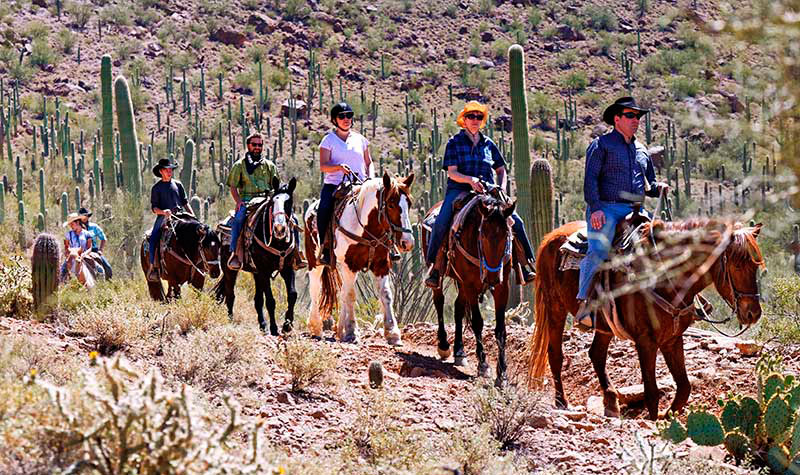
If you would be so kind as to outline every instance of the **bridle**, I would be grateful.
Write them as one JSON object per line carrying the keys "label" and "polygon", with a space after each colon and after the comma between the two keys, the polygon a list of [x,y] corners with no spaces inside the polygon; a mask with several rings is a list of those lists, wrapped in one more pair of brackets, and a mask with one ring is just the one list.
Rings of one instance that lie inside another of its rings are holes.
{"label": "bridle", "polygon": [[[199,268],[191,258],[187,254],[184,249],[181,248],[182,255],[178,254],[171,246],[168,252],[174,257],[186,265],[190,266],[191,272],[190,279],[194,277],[195,273],[199,273],[204,279],[209,272],[212,266],[220,266],[220,259],[208,260],[205,254],[205,250],[203,243],[210,231],[209,226],[198,222],[205,230],[202,236],[198,241],[198,245],[197,252],[200,256],[202,268]],[[171,216],[168,222],[177,243],[177,233],[174,226],[174,221]],[[167,273],[166,266],[164,266],[165,273]]]}
{"label": "bridle", "polygon": [[[268,215],[268,219],[263,219],[263,212],[261,217],[262,236],[269,236],[269,242],[266,243],[254,233],[252,237],[260,247],[272,254],[277,256],[279,260],[279,264],[272,277],[284,268],[285,259],[294,251],[297,244],[294,239],[294,234],[293,230],[296,225],[292,217],[291,206],[289,214],[284,210],[274,213],[273,208],[274,197],[280,194],[290,194],[285,191],[279,191],[270,198],[268,205],[269,210]],[[274,235],[272,229],[275,217],[282,215],[286,217],[287,226],[287,247],[282,250],[276,249],[272,244]],[[269,234],[267,231],[267,220],[269,223]]]}
{"label": "bridle", "polygon": [[482,215],[478,230],[478,257],[480,264],[480,274],[481,282],[484,282],[487,273],[499,272],[499,283],[502,283],[503,279],[503,266],[511,260],[512,238],[512,230],[509,224],[506,224],[507,236],[503,255],[499,263],[495,266],[491,266],[486,259],[483,247],[483,226],[485,222],[485,216]]}

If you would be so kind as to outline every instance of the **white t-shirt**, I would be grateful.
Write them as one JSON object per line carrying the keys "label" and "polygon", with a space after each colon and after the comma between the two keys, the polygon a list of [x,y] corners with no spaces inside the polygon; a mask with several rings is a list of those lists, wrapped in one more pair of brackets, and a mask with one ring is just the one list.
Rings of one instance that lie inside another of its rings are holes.
{"label": "white t-shirt", "polygon": [[[360,134],[351,130],[345,142],[333,131],[329,132],[323,139],[319,145],[320,149],[331,150],[329,165],[335,165],[347,164],[361,180],[365,180],[368,176],[367,170],[365,165],[364,156],[369,144],[368,140]],[[325,173],[324,183],[337,185],[342,182],[344,174],[341,170],[333,173]]]}

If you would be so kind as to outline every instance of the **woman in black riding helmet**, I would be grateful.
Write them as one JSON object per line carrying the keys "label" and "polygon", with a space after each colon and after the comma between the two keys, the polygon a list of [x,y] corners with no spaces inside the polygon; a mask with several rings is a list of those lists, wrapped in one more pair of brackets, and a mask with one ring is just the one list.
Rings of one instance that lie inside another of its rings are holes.
{"label": "woman in black riding helmet", "polygon": [[[350,105],[345,102],[340,102],[331,108],[330,117],[335,128],[324,137],[320,144],[320,170],[325,174],[324,183],[320,195],[317,216],[317,225],[320,241],[324,241],[333,212],[334,200],[333,194],[346,175],[354,174],[361,181],[375,176],[368,148],[369,142],[364,136],[352,130],[354,113]],[[323,245],[320,263],[324,265],[332,265],[330,246]]]}

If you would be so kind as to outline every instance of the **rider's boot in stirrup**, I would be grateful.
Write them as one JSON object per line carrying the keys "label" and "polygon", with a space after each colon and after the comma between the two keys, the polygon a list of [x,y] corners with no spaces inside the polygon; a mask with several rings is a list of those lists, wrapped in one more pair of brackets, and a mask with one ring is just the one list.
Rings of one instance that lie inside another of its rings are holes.
{"label": "rider's boot in stirrup", "polygon": [[227,263],[229,270],[237,271],[241,269],[243,262],[243,246],[242,239],[243,238],[239,237],[234,252],[230,257]]}

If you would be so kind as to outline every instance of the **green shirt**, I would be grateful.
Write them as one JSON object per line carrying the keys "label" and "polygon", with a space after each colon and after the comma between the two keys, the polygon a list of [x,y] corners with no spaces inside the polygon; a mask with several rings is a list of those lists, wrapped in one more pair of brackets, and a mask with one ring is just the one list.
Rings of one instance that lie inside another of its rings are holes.
{"label": "green shirt", "polygon": [[227,186],[236,188],[242,200],[246,202],[256,196],[261,195],[265,192],[272,191],[271,185],[273,177],[277,176],[277,166],[271,161],[265,159],[254,171],[252,175],[248,174],[243,159],[235,161],[230,171],[227,181]]}

